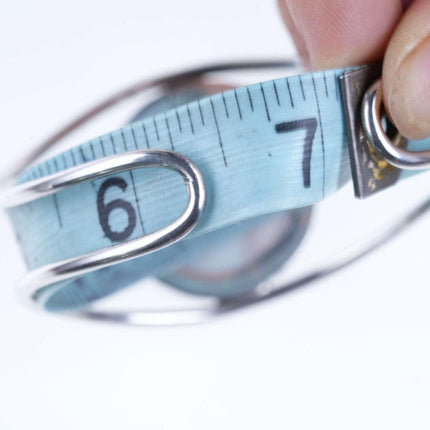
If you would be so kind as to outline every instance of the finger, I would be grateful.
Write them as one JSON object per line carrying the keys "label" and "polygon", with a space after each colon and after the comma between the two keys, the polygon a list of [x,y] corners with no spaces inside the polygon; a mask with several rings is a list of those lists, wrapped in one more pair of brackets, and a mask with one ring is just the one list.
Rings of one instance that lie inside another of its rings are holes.
{"label": "finger", "polygon": [[384,62],[383,81],[384,103],[391,117],[401,133],[411,139],[421,139],[430,135],[430,0],[416,0],[410,6],[395,31],[387,49]]}
{"label": "finger", "polygon": [[391,35],[402,14],[402,0],[396,0],[286,0],[278,0],[286,23],[293,34],[294,39],[298,44],[298,50],[308,56],[315,69],[340,67],[365,63],[373,61],[382,57]]}
{"label": "finger", "polygon": [[306,48],[304,40],[301,35],[299,31],[291,17],[285,1],[283,0],[278,0],[278,5],[283,19],[288,29],[290,34],[293,39],[299,55],[307,69],[311,67],[309,54]]}

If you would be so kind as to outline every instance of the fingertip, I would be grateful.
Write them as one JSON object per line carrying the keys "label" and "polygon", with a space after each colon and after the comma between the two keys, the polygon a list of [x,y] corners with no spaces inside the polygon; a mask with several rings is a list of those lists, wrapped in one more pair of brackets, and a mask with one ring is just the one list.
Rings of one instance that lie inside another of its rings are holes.
{"label": "fingertip", "polygon": [[411,5],[395,32],[388,46],[384,62],[383,81],[384,102],[390,116],[402,135],[408,138],[416,140],[422,139],[430,135],[430,3],[426,0],[418,0]]}
{"label": "fingertip", "polygon": [[[361,64],[381,58],[391,35],[402,13],[402,6],[399,0],[341,0],[280,0],[280,6],[302,39],[314,67],[318,69],[340,67]],[[286,21],[290,29],[291,25]]]}
{"label": "fingertip", "polygon": [[395,76],[395,81],[391,86],[388,93],[388,104],[390,115],[402,135],[411,139],[420,140],[430,135],[430,80],[427,75],[430,69],[430,38],[423,42],[412,52],[408,56],[402,63]]}

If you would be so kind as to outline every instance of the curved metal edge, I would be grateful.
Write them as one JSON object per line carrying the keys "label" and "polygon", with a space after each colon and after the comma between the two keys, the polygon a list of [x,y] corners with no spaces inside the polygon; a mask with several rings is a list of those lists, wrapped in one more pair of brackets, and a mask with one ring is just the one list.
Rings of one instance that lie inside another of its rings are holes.
{"label": "curved metal edge", "polygon": [[[391,141],[384,131],[381,122],[382,92],[382,81],[378,80],[368,89],[363,99],[362,108],[362,121],[365,134],[369,141],[387,162],[396,167],[401,169],[412,170],[420,170],[430,168],[430,151],[423,151],[411,152],[396,146],[395,142]],[[396,140],[402,137],[398,134]]]}
{"label": "curved metal edge", "polygon": [[[101,311],[94,309],[82,312],[68,312],[63,315],[83,317],[87,319],[140,326],[163,326],[193,324],[204,322],[212,319],[274,298],[327,276],[349,266],[367,255],[398,235],[422,215],[430,210],[430,198],[394,223],[388,229],[372,240],[370,244],[347,256],[301,277],[282,285],[271,285],[267,283],[262,284],[249,294],[229,300],[219,301],[211,307],[196,309],[155,311],[151,310],[131,311]],[[189,84],[207,73],[239,69],[282,67],[290,67],[297,66],[296,62],[289,61],[231,63],[201,68],[150,81],[145,81],[132,86],[108,98],[104,101],[86,112],[47,139],[15,169],[14,174],[18,173],[32,163],[48,149],[57,144],[57,142],[100,113],[122,101],[143,91],[159,86],[165,91],[183,85]],[[363,102],[362,111],[364,128],[370,141],[374,142],[374,136],[381,136],[380,110],[383,99],[377,82],[373,87],[369,89]],[[33,193],[40,194],[35,189],[41,190],[45,193],[52,193],[58,191],[61,184],[56,185],[55,191],[43,184],[43,179],[47,180],[56,174],[25,185],[32,184],[35,188],[24,192],[15,200],[16,204],[34,199]],[[35,288],[26,290],[27,294],[32,291],[33,296]],[[28,286],[30,281],[31,272],[26,280]],[[89,167],[89,163],[78,167],[82,168]],[[385,136],[390,146],[392,145],[387,136]],[[55,276],[55,271],[47,274]]]}
{"label": "curved metal edge", "polygon": [[174,221],[167,226],[153,233],[148,234],[142,237],[42,267],[31,272],[19,283],[18,288],[22,295],[31,299],[43,288],[61,281],[80,276],[90,272],[139,257],[171,245],[185,236],[196,226],[204,209],[206,193],[203,177],[197,167],[188,159],[183,156],[172,151],[158,150],[142,150],[117,155],[78,166],[50,176],[17,186],[10,191],[14,202],[8,206],[17,205],[43,197],[82,182],[106,176],[117,172],[140,168],[157,166],[172,169],[181,174],[186,185],[189,197],[187,206],[183,213]]}
{"label": "curved metal edge", "polygon": [[[74,120],[66,124],[43,141],[19,163],[15,167],[1,182],[8,188],[0,197],[0,206],[10,207],[31,201],[44,195],[53,194],[68,186],[96,177],[93,169],[100,170],[101,163],[106,163],[105,168],[113,168],[111,160],[107,158],[77,166],[76,171],[72,169],[18,186],[13,185],[16,178],[23,170],[34,164],[49,150],[56,146],[60,141],[85,124],[105,111],[128,99],[148,90],[157,89],[165,94],[172,90],[176,90],[200,83],[201,78],[214,73],[239,70],[255,70],[277,68],[299,68],[300,64],[297,60],[255,60],[225,63],[210,65],[153,79],[145,80],[125,88],[110,96],[81,114]],[[78,260],[73,259],[65,261],[39,269],[28,274],[17,287],[28,303],[29,297],[33,297],[43,287],[59,280],[75,277],[78,272],[82,274],[105,266],[98,266],[97,259],[91,263],[92,267],[80,270],[80,264],[87,265],[88,261],[85,254]],[[198,202],[199,212],[203,210],[205,195],[205,188],[200,174],[196,168],[198,181],[187,183],[188,190],[192,184],[197,184],[197,192],[195,197]],[[127,312],[113,313],[109,319],[119,321],[119,315],[126,319]],[[181,237],[177,237],[174,241],[178,240],[194,227],[192,222],[187,232]],[[108,265],[115,264],[119,260],[110,260]],[[130,313],[130,319],[134,319],[135,313]],[[137,258],[140,254],[124,258]],[[128,152],[120,157],[129,157]],[[110,170],[111,174],[122,169],[117,170]],[[34,300],[30,300],[31,304],[35,305]],[[101,319],[101,312],[97,318]],[[195,167],[190,161],[190,166]],[[185,212],[182,216],[186,218]]]}
{"label": "curved metal edge", "polygon": [[320,280],[349,266],[367,256],[403,232],[422,216],[430,211],[430,198],[429,198],[399,218],[376,236],[371,238],[367,244],[340,257],[336,260],[317,269],[284,284],[278,285],[272,285],[268,282],[263,283],[250,293],[233,299],[223,300],[218,301],[211,306],[202,308],[162,310],[118,311],[104,311],[91,308],[87,311],[66,313],[65,316],[73,316],[103,322],[118,323],[136,326],[158,327],[165,326],[192,325],[211,321],[220,317],[267,301],[298,289],[315,281]]}

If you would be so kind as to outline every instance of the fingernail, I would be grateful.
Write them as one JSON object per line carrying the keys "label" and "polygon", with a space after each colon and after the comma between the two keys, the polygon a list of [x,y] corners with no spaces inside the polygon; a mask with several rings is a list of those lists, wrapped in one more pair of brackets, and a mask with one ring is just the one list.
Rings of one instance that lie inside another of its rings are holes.
{"label": "fingernail", "polygon": [[405,59],[399,66],[394,79],[394,83],[388,97],[388,105],[393,121],[403,135],[411,139],[423,139],[430,135],[430,38],[428,38],[419,44]]}

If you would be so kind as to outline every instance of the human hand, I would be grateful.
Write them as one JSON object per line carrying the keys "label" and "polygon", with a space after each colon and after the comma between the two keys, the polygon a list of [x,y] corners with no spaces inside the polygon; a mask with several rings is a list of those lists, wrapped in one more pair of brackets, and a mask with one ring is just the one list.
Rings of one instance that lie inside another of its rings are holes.
{"label": "human hand", "polygon": [[403,135],[412,139],[422,139],[430,135],[430,0],[278,0],[282,15],[292,35],[298,50],[306,65],[315,69],[320,69],[351,66],[371,62],[384,57],[383,82],[384,105],[394,123]]}

